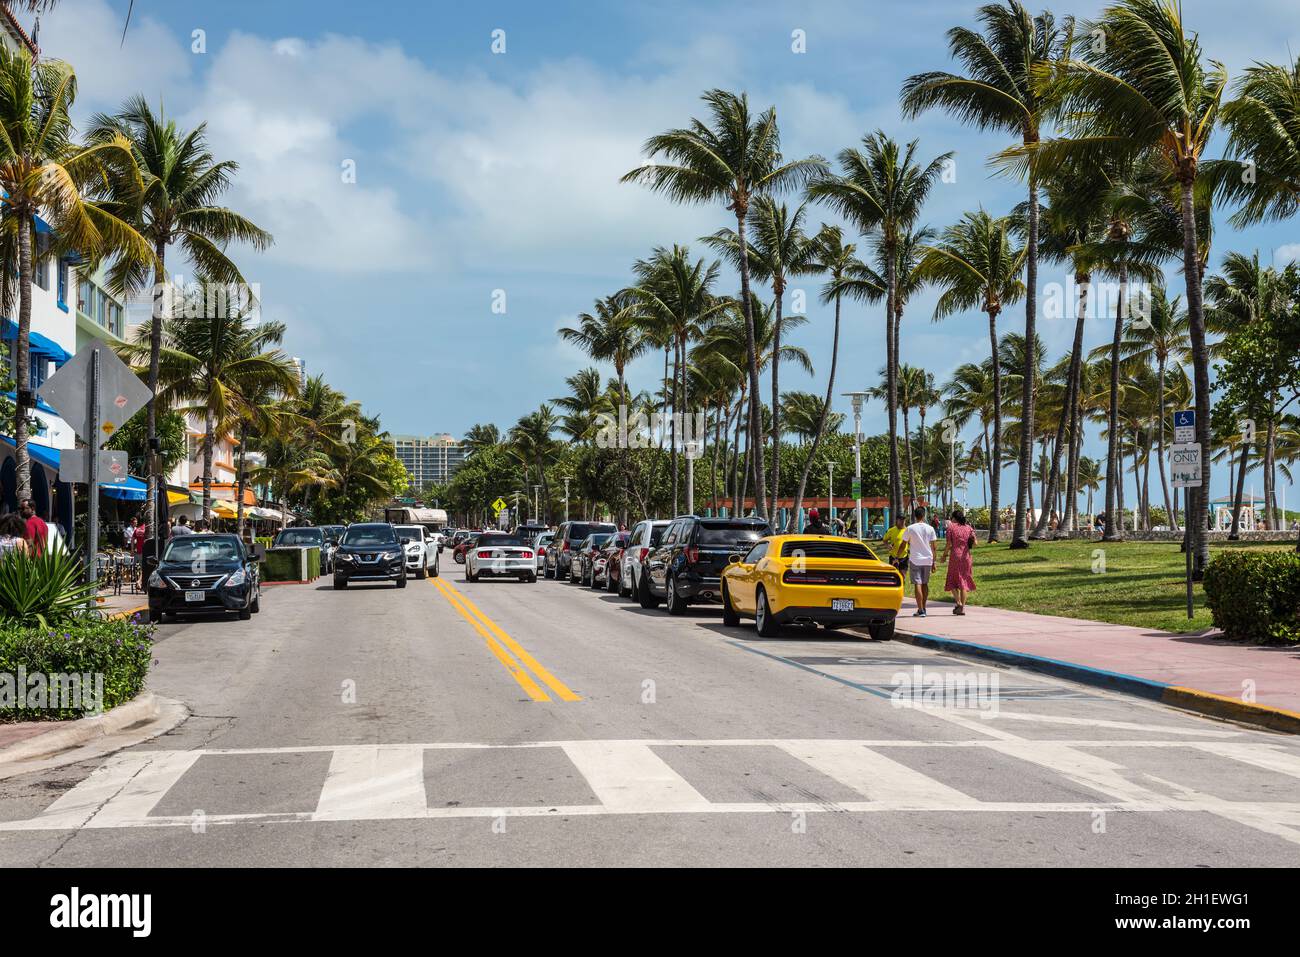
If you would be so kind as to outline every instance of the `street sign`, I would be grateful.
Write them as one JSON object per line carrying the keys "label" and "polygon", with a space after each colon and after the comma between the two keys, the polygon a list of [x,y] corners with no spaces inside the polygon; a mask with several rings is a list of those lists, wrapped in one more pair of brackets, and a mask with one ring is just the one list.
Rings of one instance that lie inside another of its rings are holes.
{"label": "street sign", "polygon": [[1174,425],[1174,443],[1179,444],[1187,444],[1195,442],[1196,413],[1194,409],[1175,411],[1173,415]]}
{"label": "street sign", "polygon": [[[37,390],[37,394],[58,412],[73,428],[79,437],[96,448],[102,446],[126,421],[149,401],[152,395],[146,384],[104,343],[96,342],[82,348]],[[99,353],[99,425],[93,427],[90,422],[90,365],[95,352]]]}
{"label": "street sign", "polygon": [[855,499],[861,498],[861,484],[859,479],[853,479],[851,487],[851,497]]}
{"label": "street sign", "polygon": [[492,506],[497,513],[499,513],[506,509],[508,504],[503,498],[499,497],[492,503]]}
{"label": "street sign", "polygon": [[[98,480],[100,484],[122,484],[128,479],[128,457],[126,451],[108,450],[99,450],[98,455]],[[59,474],[61,480],[70,482],[83,483],[89,482],[89,448],[65,450],[61,451]]]}
{"label": "street sign", "polygon": [[1173,488],[1201,488],[1201,447],[1197,442],[1171,445],[1170,454],[1170,471]]}

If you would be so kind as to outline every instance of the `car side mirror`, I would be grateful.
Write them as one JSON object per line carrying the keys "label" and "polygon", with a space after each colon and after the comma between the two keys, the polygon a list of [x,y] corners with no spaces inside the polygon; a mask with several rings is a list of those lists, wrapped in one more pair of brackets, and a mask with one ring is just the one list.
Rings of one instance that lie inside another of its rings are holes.
{"label": "car side mirror", "polygon": [[741,563],[742,558],[743,556],[738,553],[728,555],[728,563],[733,565]]}
{"label": "car side mirror", "polygon": [[399,539],[400,544],[405,545],[410,544],[411,538],[403,537]]}
{"label": "car side mirror", "polygon": [[257,542],[253,544],[251,551],[252,559],[255,561],[259,562],[263,561],[265,557],[266,547],[264,543]]}

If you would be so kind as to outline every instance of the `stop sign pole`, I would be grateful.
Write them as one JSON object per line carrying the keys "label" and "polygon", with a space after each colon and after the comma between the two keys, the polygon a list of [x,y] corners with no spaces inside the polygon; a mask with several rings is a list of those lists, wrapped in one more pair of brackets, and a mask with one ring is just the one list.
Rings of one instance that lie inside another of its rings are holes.
{"label": "stop sign pole", "polygon": [[87,457],[88,485],[88,505],[86,561],[86,580],[93,588],[88,599],[89,607],[95,608],[97,592],[97,553],[99,533],[99,452],[99,436],[101,425],[100,392],[100,353],[97,349],[92,351],[89,375],[89,414],[90,448]]}

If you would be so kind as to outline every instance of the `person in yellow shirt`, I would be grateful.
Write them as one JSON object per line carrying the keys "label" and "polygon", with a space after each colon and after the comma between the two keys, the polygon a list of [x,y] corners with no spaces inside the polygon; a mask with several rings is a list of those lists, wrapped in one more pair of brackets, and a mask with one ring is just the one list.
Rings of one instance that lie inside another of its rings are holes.
{"label": "person in yellow shirt", "polygon": [[906,573],[908,566],[908,543],[902,538],[906,525],[905,518],[902,514],[895,516],[893,524],[885,533],[882,541],[889,547],[888,562],[901,572]]}

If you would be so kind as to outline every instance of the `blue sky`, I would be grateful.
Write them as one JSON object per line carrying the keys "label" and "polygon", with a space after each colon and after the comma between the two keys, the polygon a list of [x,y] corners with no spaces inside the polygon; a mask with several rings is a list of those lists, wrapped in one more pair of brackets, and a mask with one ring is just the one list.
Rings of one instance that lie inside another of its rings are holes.
{"label": "blue sky", "polygon": [[[699,113],[699,92],[714,86],[747,90],[757,106],[776,105],[788,155],[833,154],[878,126],[900,139],[920,138],[922,156],[957,152],[957,182],[938,188],[925,219],[939,228],[980,205],[1000,215],[1021,198],[1020,184],[991,176],[984,162],[1003,143],[936,114],[903,123],[896,108],[899,85],[911,72],[948,67],[943,30],[972,20],[976,2],[830,2],[658,3],[347,3],[330,0],[138,0],[125,44],[119,45],[127,0],[67,0],[40,24],[45,55],[70,60],[80,76],[78,116],[115,107],[125,96],[141,92],[186,125],[206,120],[214,153],[241,162],[241,175],[227,200],[277,236],[269,254],[237,253],[249,279],[261,285],[266,315],[288,323],[287,349],[373,411],[395,432],[460,434],[477,421],[505,426],[563,390],[563,379],[588,361],[554,334],[594,300],[626,284],[630,264],[657,244],[690,243],[727,222],[722,208],[678,208],[616,178],[640,162],[644,137]],[[1284,62],[1300,47],[1300,11],[1282,0],[1230,4],[1185,0],[1183,14],[1210,54],[1236,72],[1255,58]],[[979,314],[931,323],[932,294],[913,302],[903,330],[902,361],[926,367],[942,382],[955,366],[987,355],[987,326]],[[881,310],[850,305],[846,307],[840,384],[846,389],[870,385],[883,360]],[[1300,250],[1294,222],[1216,236],[1217,252],[1260,249],[1265,258],[1291,258]],[[820,371],[830,357],[829,317],[808,282],[811,322],[795,334]],[[1040,330],[1052,361],[1069,347],[1069,323],[1044,321]],[[658,362],[648,358],[631,372],[634,386],[651,387]],[[782,372],[784,388],[823,388],[792,369]],[[1086,346],[1106,339],[1104,320],[1089,320]],[[884,412],[872,405],[863,428],[883,432]],[[1100,5],[1082,1],[1055,12],[1090,16]],[[791,52],[791,32],[805,31],[807,53]],[[492,31],[505,30],[506,53],[492,54]],[[1006,332],[1024,320],[1015,308],[1001,319]],[[497,289],[506,293],[506,314],[490,310]],[[342,181],[346,161],[355,163],[356,182]],[[1226,470],[1218,470],[1214,492],[1226,488]],[[1041,282],[1063,281],[1046,267]]]}

